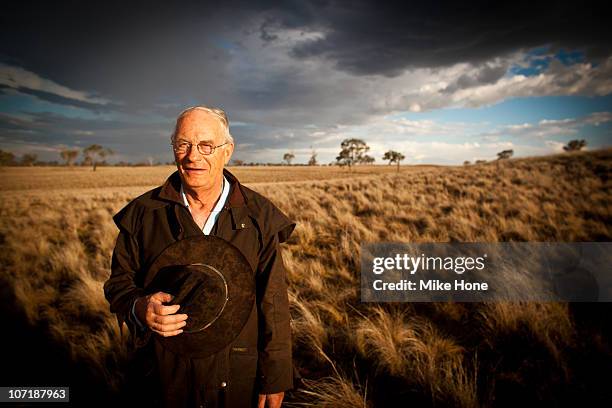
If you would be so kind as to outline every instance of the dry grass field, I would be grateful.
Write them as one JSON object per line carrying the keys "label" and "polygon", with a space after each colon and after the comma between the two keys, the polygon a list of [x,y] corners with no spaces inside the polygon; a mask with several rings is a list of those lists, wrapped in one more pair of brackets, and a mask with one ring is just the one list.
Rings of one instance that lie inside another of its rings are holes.
{"label": "dry grass field", "polygon": [[[612,234],[612,207],[611,196],[612,150],[513,160],[466,167],[404,167],[399,175],[387,167],[362,167],[353,174],[338,168],[234,168],[238,177],[271,199],[299,225],[282,252],[289,272],[295,362],[303,378],[302,388],[286,398],[294,406],[353,407],[424,406],[444,407],[513,406],[540,402],[547,406],[594,405],[610,397],[609,377],[612,366],[612,332],[607,318],[611,310],[608,304],[492,303],[365,304],[358,301],[360,243],[383,241],[426,242],[571,241],[610,241]],[[0,257],[5,333],[3,384],[70,384],[73,399],[106,402],[116,399],[124,381],[127,359],[125,345],[103,295],[102,286],[109,274],[110,256],[117,231],[110,216],[149,186],[161,183],[171,168],[100,169],[95,175],[82,169],[19,169],[0,169]]]}
{"label": "dry grass field", "polygon": [[[154,166],[150,167],[98,167],[94,173],[90,167],[14,167],[0,168],[0,192],[4,193],[27,190],[48,191],[63,191],[67,189],[103,189],[108,190],[129,187],[140,187],[133,190],[143,192],[162,184],[169,175],[177,169],[173,166]],[[347,178],[347,171],[337,166],[319,166],[315,167],[299,166],[245,166],[233,167],[227,167],[243,184],[315,181],[319,180],[342,179]],[[350,176],[355,177],[367,176],[374,174],[390,174],[396,172],[396,166],[358,166],[353,169]],[[403,173],[425,168],[435,168],[435,166],[402,167]]]}

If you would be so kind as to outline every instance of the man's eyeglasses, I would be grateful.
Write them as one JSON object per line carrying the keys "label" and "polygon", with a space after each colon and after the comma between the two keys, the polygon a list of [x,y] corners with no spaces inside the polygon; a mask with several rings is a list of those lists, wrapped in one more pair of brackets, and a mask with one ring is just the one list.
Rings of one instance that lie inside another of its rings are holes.
{"label": "man's eyeglasses", "polygon": [[[221,147],[229,143],[228,142],[215,146],[205,142],[201,142],[196,145],[198,152],[204,155],[208,155],[213,154],[216,148]],[[178,141],[171,144],[175,153],[180,154],[184,154],[188,153],[191,149],[193,145],[192,143],[185,141]]]}

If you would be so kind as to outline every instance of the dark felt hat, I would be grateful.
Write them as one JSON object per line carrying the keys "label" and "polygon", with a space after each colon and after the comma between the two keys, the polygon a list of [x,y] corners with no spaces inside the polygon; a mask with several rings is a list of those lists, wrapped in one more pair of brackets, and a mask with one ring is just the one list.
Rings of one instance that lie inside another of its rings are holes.
{"label": "dark felt hat", "polygon": [[235,246],[220,238],[202,235],[181,240],[169,246],[158,256],[149,269],[144,285],[147,293],[165,292],[175,296],[170,305],[178,304],[182,306],[177,313],[185,313],[189,316],[181,334],[169,337],[156,336],[160,343],[174,353],[190,357],[205,357],[220,351],[236,338],[246,323],[254,306],[255,298],[254,272],[245,257]]}

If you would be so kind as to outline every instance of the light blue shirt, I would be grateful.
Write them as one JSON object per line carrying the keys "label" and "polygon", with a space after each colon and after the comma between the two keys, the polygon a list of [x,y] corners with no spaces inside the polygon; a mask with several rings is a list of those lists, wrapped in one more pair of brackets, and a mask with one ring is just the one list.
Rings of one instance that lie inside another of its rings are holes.
{"label": "light blue shirt", "polygon": [[[205,235],[209,235],[221,212],[228,198],[230,189],[230,184],[224,175],[223,180],[223,187],[219,198],[215,206],[212,210],[202,230]],[[132,304],[131,314],[135,321],[141,330],[145,330],[145,326],[138,319],[135,312],[135,307],[136,301]],[[181,188],[180,192],[184,206],[188,209],[190,207],[181,182]]]}
{"label": "light blue shirt", "polygon": [[[223,185],[221,194],[217,203],[211,212],[202,230],[205,235],[209,235],[225,204],[227,200],[229,193],[230,188],[230,184],[224,176],[223,179]],[[180,193],[183,200],[184,205],[189,209],[189,204],[182,185],[181,183],[181,189]]]}

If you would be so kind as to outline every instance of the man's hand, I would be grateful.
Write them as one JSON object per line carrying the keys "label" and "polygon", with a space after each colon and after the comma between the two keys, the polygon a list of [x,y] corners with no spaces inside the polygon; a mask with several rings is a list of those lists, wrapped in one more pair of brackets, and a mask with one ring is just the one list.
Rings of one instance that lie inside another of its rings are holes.
{"label": "man's hand", "polygon": [[284,397],[284,391],[279,393],[271,394],[259,394],[258,408],[280,408],[282,401]]}
{"label": "man's hand", "polygon": [[145,324],[153,331],[165,337],[174,336],[184,332],[181,328],[186,325],[187,314],[175,314],[179,309],[181,305],[166,306],[162,304],[172,301],[173,296],[167,293],[160,292],[136,299],[135,312],[139,320]]}

